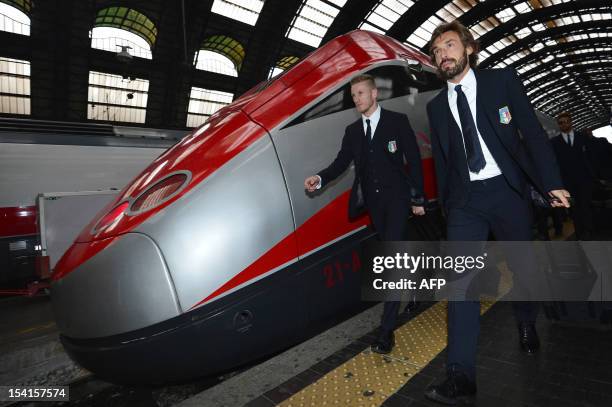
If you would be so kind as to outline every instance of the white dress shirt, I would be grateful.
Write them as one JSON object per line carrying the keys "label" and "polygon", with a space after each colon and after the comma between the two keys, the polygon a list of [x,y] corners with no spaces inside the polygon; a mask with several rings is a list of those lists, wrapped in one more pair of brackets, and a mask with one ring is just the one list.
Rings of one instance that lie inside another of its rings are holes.
{"label": "white dress shirt", "polygon": [[[478,128],[476,117],[477,107],[477,83],[475,75],[471,68],[458,85],[447,81],[448,89],[448,101],[451,112],[458,127],[461,132],[461,124],[457,104],[457,93],[454,86],[462,85],[461,88],[466,96],[473,119],[476,126],[478,137],[486,163],[485,167],[477,173],[472,172],[468,170],[471,181],[487,179],[502,174],[500,169],[484,141]],[[462,137],[463,144],[465,149],[465,141]]]}
{"label": "white dress shirt", "polygon": [[[562,132],[561,134],[563,138],[563,139],[568,145],[573,146],[574,142],[574,131],[572,130],[568,133],[564,133]],[[568,141],[568,137],[569,139],[569,144]]]}
{"label": "white dress shirt", "polygon": [[381,107],[377,103],[377,107],[375,111],[368,118],[366,115],[362,114],[362,121],[364,132],[364,134],[367,134],[367,125],[366,120],[368,119],[370,120],[371,134],[371,139],[373,139],[375,132],[376,129],[380,119],[381,113]]}

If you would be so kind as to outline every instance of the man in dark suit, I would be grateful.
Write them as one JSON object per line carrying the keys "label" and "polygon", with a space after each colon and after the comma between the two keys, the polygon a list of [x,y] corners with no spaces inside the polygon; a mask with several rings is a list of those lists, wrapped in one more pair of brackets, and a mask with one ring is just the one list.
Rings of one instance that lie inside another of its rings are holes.
{"label": "man in dark suit", "polygon": [[592,144],[589,138],[580,132],[574,131],[571,116],[568,112],[563,112],[556,117],[561,133],[555,137],[551,141],[556,154],[564,184],[570,192],[574,200],[573,208],[571,212],[574,223],[577,240],[590,240],[593,227],[591,203],[596,177],[594,165],[595,161],[591,150]]}
{"label": "man in dark suit", "polygon": [[[351,94],[357,110],[361,114],[361,118],[346,127],[340,151],[334,161],[325,169],[305,179],[305,187],[309,192],[313,192],[341,175],[348,167],[350,163],[355,162],[356,181],[353,186],[354,190],[361,185],[366,206],[381,241],[396,241],[403,240],[406,226],[411,213],[418,215],[424,215],[423,183],[421,161],[415,135],[406,115],[383,109],[377,103],[377,90],[373,76],[367,75],[359,75],[351,80]],[[400,302],[385,302],[381,325],[380,335],[371,349],[375,352],[385,354],[391,352],[394,345],[394,332]],[[355,198],[357,194],[351,193],[351,199]],[[408,172],[404,164],[408,163]]]}
{"label": "man in dark suit", "polygon": [[[491,231],[498,241],[527,241],[532,239],[530,204],[528,200],[528,184],[532,183],[549,196],[555,206],[568,206],[569,193],[563,189],[554,153],[517,76],[511,69],[476,70],[478,45],[467,28],[456,22],[440,25],[433,33],[429,44],[431,57],[438,69],[439,76],[448,84],[427,106],[438,186],[438,196],[447,218],[447,240],[452,241],[486,241]],[[425,393],[426,398],[446,404],[455,404],[460,399],[473,397],[476,393],[475,370],[480,308],[478,301],[456,301],[455,297],[448,304],[447,378],[441,383],[430,386]],[[538,349],[539,343],[534,325],[537,309],[533,303],[513,303],[519,330],[519,342],[522,350],[531,354]],[[521,280],[521,271],[530,267],[529,256],[508,256],[507,261],[514,274],[514,280]]]}

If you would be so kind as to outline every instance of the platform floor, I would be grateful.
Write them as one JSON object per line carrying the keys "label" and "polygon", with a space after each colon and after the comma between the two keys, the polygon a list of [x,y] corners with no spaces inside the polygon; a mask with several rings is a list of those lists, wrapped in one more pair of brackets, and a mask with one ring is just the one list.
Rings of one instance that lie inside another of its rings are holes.
{"label": "platform floor", "polygon": [[[401,316],[401,324],[396,333],[397,345],[392,354],[386,357],[369,352],[369,346],[376,337],[382,306],[377,304],[306,341],[259,363],[224,375],[168,387],[135,387],[119,386],[99,380],[70,360],[61,347],[48,298],[0,298],[0,385],[70,385],[71,399],[70,403],[23,403],[19,405],[37,407],[50,405],[75,406],[182,406],[312,406],[437,406],[424,398],[423,391],[428,385],[443,378],[446,340],[445,302],[422,304],[417,310]],[[518,349],[518,337],[510,302],[484,302],[477,367],[478,396],[475,405],[483,407],[527,406],[532,407],[612,407],[612,331],[609,325],[573,325],[550,322],[541,311],[536,325],[543,345],[536,356],[526,356]]]}
{"label": "platform floor", "polygon": [[[518,336],[510,303],[496,303],[483,315],[482,320],[477,368],[478,397],[475,405],[489,407],[540,406],[607,407],[612,406],[612,330],[572,326],[550,322],[541,314],[536,325],[543,345],[541,351],[534,356],[526,356],[518,349]],[[418,369],[402,361],[402,353],[419,353],[419,347],[431,347],[431,343],[413,343],[414,349],[395,349],[389,358],[367,352],[369,344],[376,337],[372,332],[247,404],[252,407],[281,405],[288,406],[346,405],[355,406],[439,406],[424,399],[423,392],[428,385],[444,377],[445,350],[439,353],[428,363]],[[420,318],[426,320],[437,319],[439,303],[424,311],[398,330],[403,333],[405,327],[410,326],[413,331],[421,328],[422,332],[411,332],[413,337],[426,337],[431,328],[427,323],[410,324]],[[359,382],[359,375],[365,375],[369,372],[377,371],[373,380],[364,379],[355,387],[351,382]],[[362,370],[355,366],[355,359],[364,357],[370,360]],[[398,341],[398,347],[405,346],[406,341]],[[395,386],[394,392],[384,391]]]}

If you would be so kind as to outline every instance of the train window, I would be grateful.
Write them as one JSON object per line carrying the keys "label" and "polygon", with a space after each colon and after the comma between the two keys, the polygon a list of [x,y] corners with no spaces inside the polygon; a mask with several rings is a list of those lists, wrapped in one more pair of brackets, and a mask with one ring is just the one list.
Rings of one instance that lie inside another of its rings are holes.
{"label": "train window", "polygon": [[403,65],[387,65],[372,69],[371,71],[366,72],[374,77],[378,88],[378,100],[383,101],[389,99],[438,89],[442,87],[442,83],[435,75],[423,70],[418,67],[414,68],[410,68]]}
{"label": "train window", "polygon": [[332,94],[324,99],[289,123],[285,128],[289,127],[311,120],[344,110],[351,109],[353,106],[352,100],[350,94],[350,89],[348,84],[343,86]]}
{"label": "train window", "polygon": [[351,108],[346,102],[347,98],[348,87],[345,86],[340,89],[313,107],[303,114],[304,118],[304,122],[310,120],[327,115],[343,110]]}
{"label": "train window", "polygon": [[[438,89],[442,87],[442,83],[435,75],[421,69],[408,68],[404,65],[385,65],[373,69],[364,73],[374,76],[378,89],[378,100],[381,101],[394,98]],[[354,107],[350,93],[350,85],[346,84],[329,96],[324,99],[292,121],[286,127],[290,127],[311,120],[344,110],[352,109]]]}

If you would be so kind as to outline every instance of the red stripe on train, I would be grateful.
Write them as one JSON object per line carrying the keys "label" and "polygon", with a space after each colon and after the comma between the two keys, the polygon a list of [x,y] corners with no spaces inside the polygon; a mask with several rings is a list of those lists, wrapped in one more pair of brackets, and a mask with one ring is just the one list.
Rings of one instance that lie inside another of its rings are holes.
{"label": "red stripe on train", "polygon": [[347,211],[350,191],[346,191],[331,202],[306,221],[292,233],[286,237],[246,268],[201,301],[191,307],[192,309],[213,299],[226,292],[235,288],[301,256],[325,245],[336,239],[370,223],[370,218],[366,215],[362,216],[351,222],[348,218]]}

